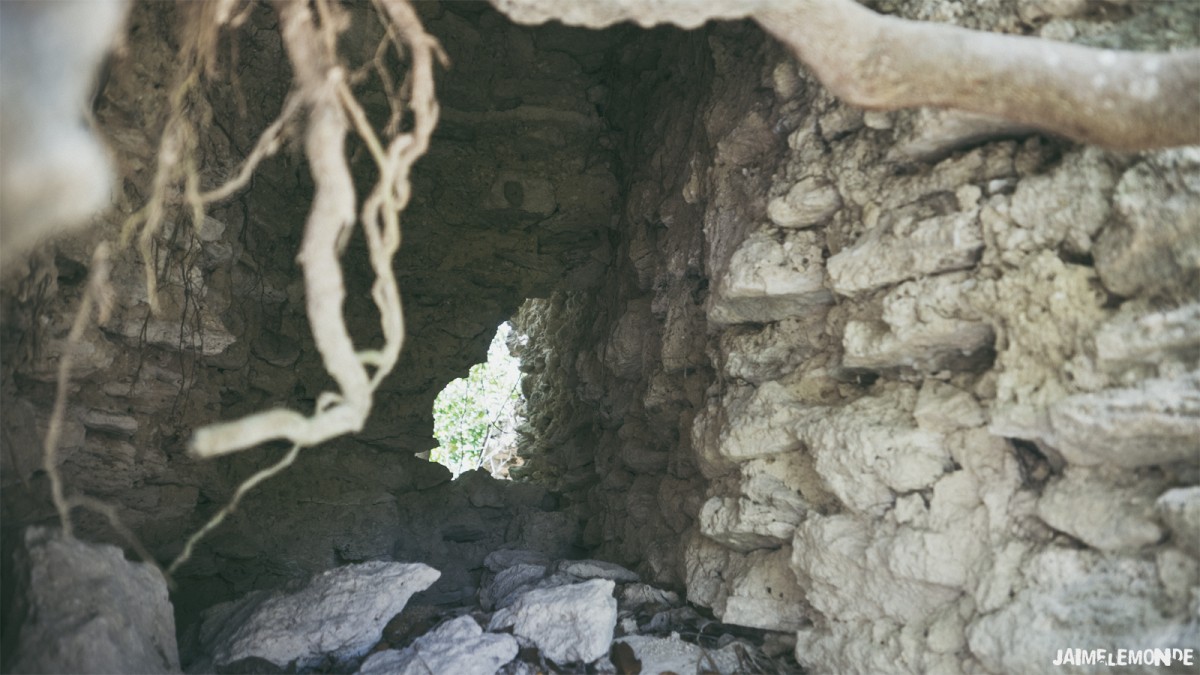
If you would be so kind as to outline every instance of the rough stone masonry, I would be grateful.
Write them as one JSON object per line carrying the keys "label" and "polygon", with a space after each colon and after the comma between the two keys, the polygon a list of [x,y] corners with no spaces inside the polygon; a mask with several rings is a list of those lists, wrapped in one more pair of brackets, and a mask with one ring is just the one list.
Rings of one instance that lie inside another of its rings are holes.
{"label": "rough stone masonry", "polygon": [[[382,386],[365,432],[304,451],[294,467],[256,489],[177,574],[171,598],[180,635],[200,629],[202,610],[355,564],[422,563],[442,572],[413,602],[446,608],[495,597],[487,556],[500,548],[537,551],[553,560],[596,558],[621,564],[721,621],[786,639],[796,663],[813,672],[1047,672],[1060,649],[1200,648],[1200,148],[1118,154],[949,110],[865,111],[842,104],[753,23],[648,13],[689,3],[615,2],[616,18],[579,16],[590,4],[542,2],[545,17],[596,26],[627,18],[648,25],[674,20],[686,28],[520,26],[485,2],[417,3],[418,13],[451,57],[437,84],[443,119],[417,172],[397,269],[410,334],[399,368]],[[212,209],[199,229],[175,213],[158,243],[162,313],[151,314],[137,252],[118,249],[112,263],[117,305],[108,324],[88,328],[75,362],[59,457],[67,489],[108,501],[156,559],[166,562],[249,474],[280,456],[279,446],[201,464],[184,452],[195,427],[277,405],[308,409],[328,384],[306,322],[294,259],[313,186],[299,149],[290,147],[262,165],[248,189]],[[6,647],[25,618],[11,600],[24,583],[8,562],[30,525],[54,522],[39,450],[53,403],[56,370],[97,242],[111,238],[151,191],[181,11],[166,3],[135,3],[92,113],[116,170],[115,205],[85,232],[48,243],[0,271],[0,524]],[[476,473],[450,483],[447,471],[412,457],[434,446],[430,407],[440,388],[482,358],[497,324],[510,316],[521,333],[524,405],[518,483],[502,484]],[[1200,6],[1174,2],[881,0],[874,9],[910,18],[1111,48],[1166,51],[1200,45]],[[289,85],[275,13],[254,5],[223,41],[225,77],[212,80],[201,103],[212,116],[198,146],[204,181],[227,177],[281,107]],[[370,274],[362,238],[351,238],[342,259],[351,291],[345,314],[354,335],[371,335]],[[341,49],[364,64],[383,33],[366,4],[348,7],[353,21]],[[80,539],[125,544],[99,515],[76,511]],[[387,117],[384,91],[360,91],[369,115]],[[439,631],[492,640],[470,626],[445,624]],[[371,178],[362,152],[352,166],[362,182]],[[535,621],[514,608],[503,621]]]}

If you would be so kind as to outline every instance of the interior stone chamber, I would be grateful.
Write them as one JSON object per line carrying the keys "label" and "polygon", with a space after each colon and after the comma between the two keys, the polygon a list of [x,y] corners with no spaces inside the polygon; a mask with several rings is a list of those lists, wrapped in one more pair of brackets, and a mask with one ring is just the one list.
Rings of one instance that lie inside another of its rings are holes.
{"label": "interior stone chamber", "polygon": [[[210,605],[348,563],[379,560],[421,561],[443,572],[423,602],[467,603],[478,594],[485,555],[500,548],[533,548],[558,557],[618,562],[727,623],[794,636],[796,661],[816,672],[1042,672],[1054,648],[1200,641],[1200,155],[1196,147],[1119,155],[945,111],[868,112],[841,103],[752,22],[711,22],[699,28],[520,26],[485,2],[416,2],[417,12],[451,59],[436,81],[442,120],[416,169],[396,269],[407,319],[407,343],[362,432],[304,450],[293,467],[254,490],[176,574],[172,598],[180,634]],[[115,315],[85,333],[73,371],[59,459],[67,488],[108,501],[156,559],[168,561],[247,477],[287,449],[276,443],[218,460],[196,461],[185,450],[194,428],[278,405],[306,411],[331,384],[310,336],[296,256],[314,186],[297,142],[261,165],[248,188],[213,208],[200,229],[175,213],[158,243],[162,313],[151,314],[137,251],[114,252]],[[56,370],[96,246],[149,196],[173,69],[180,5],[147,1],[132,8],[124,50],[112,58],[93,113],[120,175],[115,205],[92,230],[47,244],[3,272],[0,336],[3,616],[18,583],[9,562],[27,525],[56,523],[40,449],[54,400]],[[519,335],[524,408],[513,482],[472,471],[453,481],[448,470],[414,456],[433,447],[431,406],[439,390],[483,359],[497,325],[510,319]],[[873,4],[904,16],[1131,49],[1171,49],[1200,43],[1200,21],[1189,3],[1018,2],[888,1]],[[291,82],[274,11],[262,5],[221,45],[237,62],[206,88],[212,120],[196,147],[204,177],[228,176],[280,109]],[[379,339],[365,242],[356,234],[341,257],[347,280],[346,325],[363,344]],[[382,33],[368,3],[345,4],[354,21],[341,46],[354,61],[368,60]],[[125,545],[100,515],[75,511],[78,537]],[[367,152],[349,147],[360,193],[375,180]],[[372,119],[388,117],[383,90],[359,92]]]}

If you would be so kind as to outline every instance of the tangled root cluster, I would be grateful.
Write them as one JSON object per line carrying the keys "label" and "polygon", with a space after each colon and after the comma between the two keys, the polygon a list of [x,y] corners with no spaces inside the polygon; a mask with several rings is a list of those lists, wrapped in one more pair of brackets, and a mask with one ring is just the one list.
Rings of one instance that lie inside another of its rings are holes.
{"label": "tangled root cluster", "polygon": [[[350,15],[333,0],[276,3],[275,8],[293,81],[278,117],[263,132],[232,177],[209,190],[203,186],[197,160],[202,135],[212,122],[203,84],[216,73],[217,47],[222,31],[238,29],[252,8],[241,0],[208,0],[187,5],[177,70],[168,99],[168,117],[158,146],[155,174],[148,202],[124,221],[121,244],[135,243],[142,257],[151,311],[159,312],[155,246],[167,212],[183,207],[196,228],[203,222],[208,205],[223,201],[246,187],[260,162],[278,152],[289,132],[299,134],[315,187],[298,258],[303,274],[307,314],[318,352],[338,389],[321,393],[311,414],[275,409],[196,430],[188,449],[195,458],[205,459],[233,453],[273,440],[286,440],[292,447],[279,462],[251,476],[238,487],[229,503],[188,540],[183,550],[167,569],[168,575],[189,559],[197,542],[232,513],[245,493],[290,465],[302,449],[362,428],[370,411],[375,390],[395,366],[403,346],[404,328],[399,289],[391,263],[401,243],[401,214],[411,198],[411,167],[427,150],[439,113],[434,87],[434,65],[448,61],[438,42],[425,31],[409,0],[372,0],[385,31],[372,60],[355,72],[338,50],[339,35],[349,27]],[[374,349],[357,349],[342,315],[346,293],[340,256],[355,226],[362,228],[375,278],[371,294],[380,317],[384,345]],[[71,535],[71,508],[89,507],[104,514],[147,560],[151,560],[108,505],[88,497],[66,495],[57,467],[56,449],[64,412],[71,358],[61,361],[56,404],[44,445],[45,466],[65,534]],[[110,303],[106,280],[108,245],[98,247],[87,292],[75,320],[69,343],[77,343],[96,305],[103,324]],[[391,115],[381,129],[373,126],[351,88],[369,70],[382,80]],[[359,201],[351,174],[345,140],[353,132],[369,152],[379,176],[365,198]],[[408,67],[401,78],[388,72],[388,51]]]}

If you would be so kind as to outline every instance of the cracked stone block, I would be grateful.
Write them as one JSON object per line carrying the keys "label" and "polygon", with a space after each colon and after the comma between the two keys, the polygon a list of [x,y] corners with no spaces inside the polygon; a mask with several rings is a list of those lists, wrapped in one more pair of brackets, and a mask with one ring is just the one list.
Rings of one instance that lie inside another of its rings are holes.
{"label": "cracked stone block", "polygon": [[727,271],[715,285],[708,310],[708,320],[718,324],[778,321],[811,313],[818,306],[829,303],[832,298],[824,283],[825,272],[821,236],[811,231],[794,232],[778,237],[769,232],[760,230],[746,238],[731,257]]}
{"label": "cracked stone block", "polygon": [[931,218],[916,222],[906,221],[884,231],[877,230],[865,236],[861,241],[829,258],[827,265],[831,288],[838,294],[849,296],[922,276],[972,267],[984,245],[979,222],[979,208]]}
{"label": "cracked stone block", "polygon": [[1146,648],[1193,644],[1200,637],[1194,623],[1187,629],[1183,614],[1163,612],[1167,604],[1154,561],[1112,556],[1085,550],[1050,548],[1030,556],[1021,566],[1022,584],[1001,609],[975,618],[967,628],[969,649],[976,657],[998,672],[1043,672],[1060,650],[1080,645],[1133,645]]}
{"label": "cracked stone block", "polygon": [[768,214],[773,223],[781,227],[792,229],[801,229],[817,225],[831,217],[842,205],[841,199],[835,187],[821,178],[805,178],[794,185],[786,194],[771,200],[768,206]]}
{"label": "cracked stone block", "polygon": [[1104,390],[1095,393],[1079,394],[1063,399],[1050,408],[1050,418],[1053,431],[1053,444],[1068,462],[1083,465],[1107,463],[1128,468],[1194,461],[1200,456],[1200,371],[1179,378],[1145,380],[1136,387]]}

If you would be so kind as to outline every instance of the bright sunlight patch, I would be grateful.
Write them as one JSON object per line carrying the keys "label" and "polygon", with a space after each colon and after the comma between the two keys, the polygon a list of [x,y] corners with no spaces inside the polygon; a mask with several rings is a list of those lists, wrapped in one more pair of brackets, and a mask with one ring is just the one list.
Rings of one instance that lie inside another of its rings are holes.
{"label": "bright sunlight patch", "polygon": [[489,347],[487,361],[472,367],[467,377],[454,380],[445,387],[434,401],[434,434],[440,445],[430,452],[430,460],[447,466],[456,477],[463,472],[482,467],[498,478],[508,478],[508,466],[516,459],[515,448],[518,403],[520,399],[518,360],[509,353],[506,341],[513,328],[506,321],[500,325]]}

